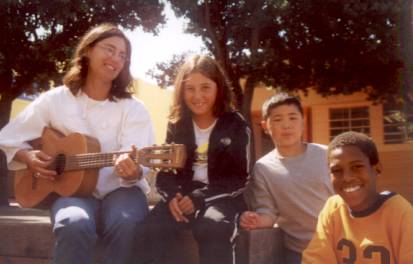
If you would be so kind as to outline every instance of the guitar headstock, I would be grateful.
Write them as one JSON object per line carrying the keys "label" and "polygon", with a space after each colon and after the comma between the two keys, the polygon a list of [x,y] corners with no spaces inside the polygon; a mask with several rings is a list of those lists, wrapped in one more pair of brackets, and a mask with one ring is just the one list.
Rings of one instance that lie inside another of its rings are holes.
{"label": "guitar headstock", "polygon": [[138,150],[138,163],[144,166],[164,170],[182,168],[186,161],[187,155],[185,146],[182,144],[165,144],[165,145],[146,147]]}

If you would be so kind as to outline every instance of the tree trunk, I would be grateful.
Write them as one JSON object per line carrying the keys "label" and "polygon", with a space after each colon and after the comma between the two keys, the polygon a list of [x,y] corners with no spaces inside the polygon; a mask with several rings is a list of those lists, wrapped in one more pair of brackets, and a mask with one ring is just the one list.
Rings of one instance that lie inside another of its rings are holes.
{"label": "tree trunk", "polygon": [[1,94],[0,103],[0,129],[2,129],[9,121],[11,112],[12,104],[14,98],[4,94]]}
{"label": "tree trunk", "polygon": [[405,22],[408,29],[407,30],[408,37],[407,46],[408,44],[407,53],[407,65],[405,73],[407,75],[408,85],[408,95],[413,101],[413,1],[406,0],[408,6],[405,8],[408,10],[406,13],[407,18],[405,18]]}
{"label": "tree trunk", "polygon": [[236,108],[240,111],[245,115],[246,114],[242,111],[244,110],[243,105],[243,92],[241,86],[240,86],[238,77],[234,77],[236,78],[231,78],[231,82],[233,89],[234,103]]}
{"label": "tree trunk", "polygon": [[12,87],[13,77],[13,73],[11,69],[7,69],[0,74],[0,88],[1,86],[0,95],[0,130],[9,122],[13,100],[19,96],[23,92],[21,86]]}
{"label": "tree trunk", "polygon": [[244,115],[245,118],[250,126],[251,130],[251,137],[252,142],[251,149],[251,157],[255,162],[255,147],[253,143],[255,137],[253,127],[253,122],[251,114],[251,109],[254,89],[257,82],[256,82],[255,78],[251,76],[247,78],[244,90],[243,98],[242,111]]}
{"label": "tree trunk", "polygon": [[402,58],[404,58],[404,62],[403,77],[404,81],[402,85],[404,86],[402,97],[409,96],[413,99],[413,28],[412,24],[413,10],[413,1],[408,0],[404,0],[402,4],[401,13],[399,18],[400,20],[400,28],[399,35],[401,46],[401,50],[400,50]]}
{"label": "tree trunk", "polygon": [[242,108],[243,113],[249,124],[252,126],[251,111],[252,102],[254,89],[255,85],[255,81],[250,77],[248,77],[246,81],[245,87],[244,90]]}

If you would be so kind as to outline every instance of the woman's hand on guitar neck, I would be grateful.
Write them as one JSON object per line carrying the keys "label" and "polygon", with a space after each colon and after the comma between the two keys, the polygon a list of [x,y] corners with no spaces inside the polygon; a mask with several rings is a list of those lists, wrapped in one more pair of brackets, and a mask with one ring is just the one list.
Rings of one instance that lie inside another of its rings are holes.
{"label": "woman's hand on guitar neck", "polygon": [[55,180],[55,176],[57,175],[56,171],[47,169],[47,167],[53,162],[53,158],[40,150],[30,150],[22,149],[17,152],[15,156],[18,160],[26,164],[29,170],[33,172],[35,177],[50,180]]}
{"label": "woman's hand on guitar neck", "polygon": [[[119,156],[118,157],[114,156],[115,161],[114,162],[114,168],[117,175],[127,181],[139,180],[142,176],[142,168],[132,160],[131,155],[126,153]],[[137,153],[137,148],[133,144],[132,149],[132,153]]]}

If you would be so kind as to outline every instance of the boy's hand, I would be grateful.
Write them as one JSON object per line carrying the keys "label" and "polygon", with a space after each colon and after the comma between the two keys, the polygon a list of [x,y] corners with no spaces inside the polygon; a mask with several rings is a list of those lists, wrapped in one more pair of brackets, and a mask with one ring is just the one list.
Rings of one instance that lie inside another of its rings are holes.
{"label": "boy's hand", "polygon": [[240,220],[240,226],[245,229],[247,230],[251,230],[261,228],[269,228],[274,227],[275,222],[276,224],[276,219],[275,219],[269,215],[265,214],[262,214],[250,211],[246,211],[241,215]]}
{"label": "boy's hand", "polygon": [[240,226],[245,229],[248,230],[258,229],[259,218],[260,217],[258,213],[250,211],[246,211],[241,215],[240,220]]}
{"label": "boy's hand", "polygon": [[189,221],[184,215],[184,214],[179,205],[179,201],[183,199],[183,198],[181,193],[177,193],[173,199],[168,204],[170,212],[177,222],[184,222],[188,223]]}

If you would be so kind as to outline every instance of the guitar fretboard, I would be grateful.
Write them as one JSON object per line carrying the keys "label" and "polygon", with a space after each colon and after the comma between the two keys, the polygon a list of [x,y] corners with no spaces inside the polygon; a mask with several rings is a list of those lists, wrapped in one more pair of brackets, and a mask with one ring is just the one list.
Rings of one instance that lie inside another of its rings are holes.
{"label": "guitar fretboard", "polygon": [[[118,156],[125,153],[130,154],[130,151],[125,151],[123,152],[97,153],[77,154],[77,155],[57,157],[55,161],[58,165],[60,161],[62,163],[64,162],[58,159],[65,159],[64,164],[64,171],[78,170],[83,169],[100,168],[114,165],[114,156]],[[131,157],[136,164],[138,161],[137,155],[131,155]]]}

